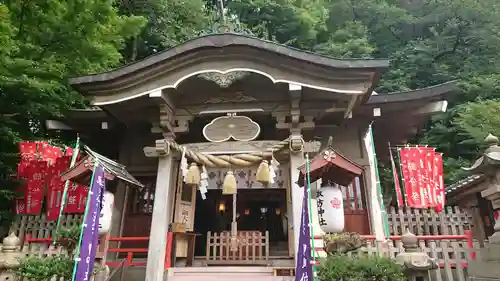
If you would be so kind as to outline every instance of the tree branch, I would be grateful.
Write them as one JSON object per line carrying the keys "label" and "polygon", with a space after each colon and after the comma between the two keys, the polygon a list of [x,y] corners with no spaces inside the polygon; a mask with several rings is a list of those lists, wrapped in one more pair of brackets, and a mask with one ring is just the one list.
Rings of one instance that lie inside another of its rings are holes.
{"label": "tree branch", "polygon": [[463,31],[463,27],[464,26],[460,25],[456,35],[455,37],[455,41],[451,49],[449,50],[444,51],[438,54],[433,58],[433,62],[435,62],[444,57],[445,56],[455,53],[457,49],[460,44],[461,39]]}

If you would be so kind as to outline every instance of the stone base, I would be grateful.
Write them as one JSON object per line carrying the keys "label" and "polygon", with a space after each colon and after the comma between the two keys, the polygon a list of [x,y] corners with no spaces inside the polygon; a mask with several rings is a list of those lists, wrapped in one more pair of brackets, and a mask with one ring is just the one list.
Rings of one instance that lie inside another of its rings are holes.
{"label": "stone base", "polygon": [[500,266],[498,261],[470,261],[468,269],[469,280],[475,280],[479,281],[480,280],[487,281],[492,280],[490,281],[496,280],[500,281]]}
{"label": "stone base", "polygon": [[497,244],[489,243],[485,245],[485,248],[482,248],[480,251],[482,261],[489,262],[496,262],[500,264],[500,244]]}

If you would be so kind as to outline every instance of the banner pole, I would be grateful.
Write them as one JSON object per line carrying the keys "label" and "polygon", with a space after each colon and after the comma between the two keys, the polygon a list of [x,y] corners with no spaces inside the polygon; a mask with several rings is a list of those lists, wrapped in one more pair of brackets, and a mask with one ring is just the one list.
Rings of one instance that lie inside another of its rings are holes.
{"label": "banner pole", "polygon": [[307,198],[309,214],[308,213],[309,221],[309,226],[311,238],[312,256],[312,260],[313,280],[315,281],[317,280],[316,267],[316,253],[315,242],[314,233],[312,225],[312,218],[311,191],[310,172],[309,161],[309,157],[307,153],[306,154],[306,170],[307,186],[304,187],[307,188],[307,192],[308,198]]}
{"label": "banner pole", "polygon": [[[53,244],[55,244],[57,239],[57,230],[58,232],[60,226],[63,213],[66,202],[67,196],[70,180],[66,180],[65,183],[61,200],[61,204],[60,206],[58,218],[56,226],[56,230],[53,236]],[[76,160],[78,156],[79,152],[79,145],[80,139],[78,134],[77,138],[69,168],[69,169],[73,168],[76,163]]]}
{"label": "banner pole", "polygon": [[388,223],[387,212],[385,208],[385,205],[383,201],[382,191],[379,174],[378,165],[378,160],[377,160],[372,129],[372,124],[370,124],[369,127],[369,131],[371,142],[371,147],[374,158],[374,163],[376,178],[376,182],[378,191],[378,195],[381,208],[382,215],[384,222],[384,230],[386,238],[386,240],[390,236]]}
{"label": "banner pole", "polygon": [[397,151],[397,155],[399,166],[400,173],[401,177],[402,195],[403,199],[403,207],[406,206],[407,198],[405,182],[403,175],[402,168],[402,164],[400,150],[398,147]]}
{"label": "banner pole", "polygon": [[94,164],[91,178],[90,183],[89,190],[87,194],[86,206],[85,208],[84,215],[82,219],[81,227],[77,246],[75,250],[74,257],[74,263],[72,277],[71,281],[75,281],[76,273],[78,265],[80,249],[81,248],[82,238],[84,230],[84,225],[87,216],[90,203],[92,188],[92,183],[94,182],[94,178],[98,165],[97,161],[94,161]]}

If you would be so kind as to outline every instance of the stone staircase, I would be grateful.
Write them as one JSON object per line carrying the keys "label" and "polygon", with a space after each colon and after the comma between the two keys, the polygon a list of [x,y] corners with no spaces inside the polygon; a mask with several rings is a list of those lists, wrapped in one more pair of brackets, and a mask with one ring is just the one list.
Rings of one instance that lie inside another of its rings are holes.
{"label": "stone staircase", "polygon": [[243,266],[239,267],[235,266],[228,267],[220,266],[213,267],[170,268],[167,275],[165,281],[232,281],[236,280],[241,281],[293,281],[295,277],[285,276],[274,276],[273,267]]}

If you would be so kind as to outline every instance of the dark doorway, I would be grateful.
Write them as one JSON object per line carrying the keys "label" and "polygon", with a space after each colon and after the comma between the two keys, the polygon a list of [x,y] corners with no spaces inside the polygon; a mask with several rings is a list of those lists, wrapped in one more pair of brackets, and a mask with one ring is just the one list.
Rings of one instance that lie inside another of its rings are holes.
{"label": "dark doorway", "polygon": [[[269,233],[271,256],[288,256],[288,244],[287,225],[284,216],[286,216],[286,194],[285,189],[257,189],[251,190],[239,189],[236,202],[238,229],[239,231],[252,230],[257,230],[263,233],[267,230]],[[195,232],[200,234],[197,238],[195,252],[195,256],[206,256],[207,231],[215,232],[230,231],[233,210],[232,201],[232,196],[222,195],[220,190],[210,190],[206,195],[207,199],[202,201],[201,194],[197,194],[194,228]]]}

